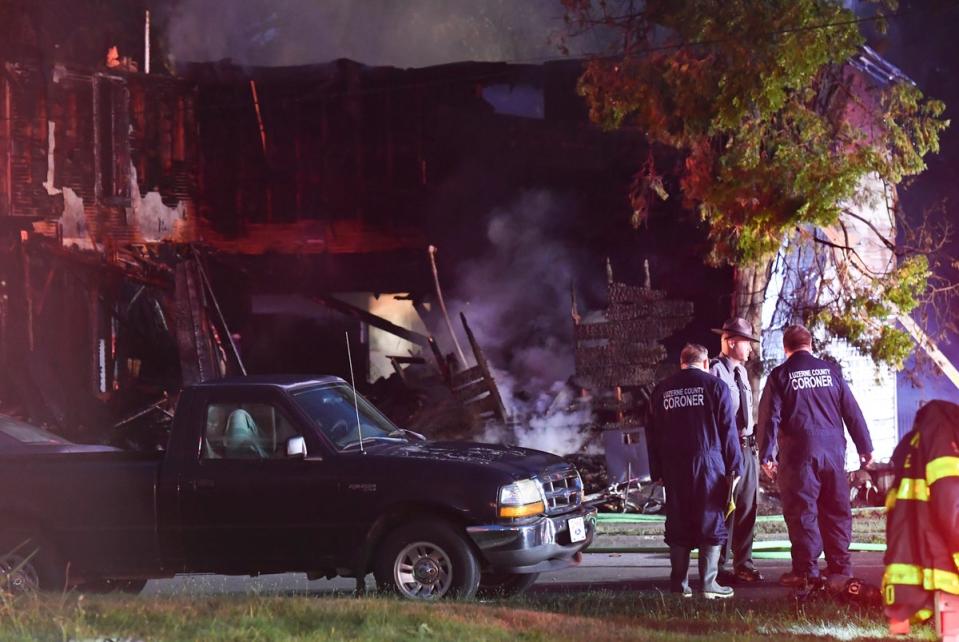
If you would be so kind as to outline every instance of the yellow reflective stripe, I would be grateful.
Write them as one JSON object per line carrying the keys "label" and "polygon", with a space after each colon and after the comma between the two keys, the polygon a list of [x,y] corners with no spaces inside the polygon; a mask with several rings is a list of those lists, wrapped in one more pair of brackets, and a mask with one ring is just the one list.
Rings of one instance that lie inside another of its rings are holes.
{"label": "yellow reflective stripe", "polygon": [[929,487],[924,479],[902,478],[900,484],[896,497],[898,500],[904,500],[929,501]]}
{"label": "yellow reflective stripe", "polygon": [[954,594],[959,594],[959,574],[941,569],[929,568],[923,568],[915,565],[895,563],[887,566],[883,580],[883,584],[893,584],[917,586],[921,586],[926,590],[942,590]]}
{"label": "yellow reflective stripe", "polygon": [[955,553],[954,555],[953,553],[953,560],[958,570],[959,568],[959,553]]}
{"label": "yellow reflective stripe", "polygon": [[926,466],[926,480],[929,486],[941,479],[948,477],[959,477],[959,457],[953,456],[945,456],[931,460]]}
{"label": "yellow reflective stripe", "polygon": [[895,505],[897,497],[897,491],[895,488],[891,488],[887,494],[885,502],[885,508],[887,512],[892,511]]}
{"label": "yellow reflective stripe", "polygon": [[934,614],[931,609],[924,608],[917,611],[911,619],[915,623],[920,623],[925,621],[931,618]]}
{"label": "yellow reflective stripe", "polygon": [[882,583],[886,584],[921,585],[922,581],[923,570],[919,566],[904,564],[895,563],[887,565]]}

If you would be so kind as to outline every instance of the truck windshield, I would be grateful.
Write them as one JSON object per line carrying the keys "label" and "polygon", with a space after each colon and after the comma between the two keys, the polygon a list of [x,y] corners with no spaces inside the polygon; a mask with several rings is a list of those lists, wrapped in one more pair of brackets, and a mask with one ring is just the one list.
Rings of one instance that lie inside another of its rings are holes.
{"label": "truck windshield", "polygon": [[345,385],[313,388],[294,393],[293,397],[312,419],[314,423],[338,449],[345,450],[360,447],[360,431],[364,443],[384,441],[406,441],[407,437],[404,431],[393,424],[369,402],[360,395],[356,395],[361,431],[358,429],[353,389]]}

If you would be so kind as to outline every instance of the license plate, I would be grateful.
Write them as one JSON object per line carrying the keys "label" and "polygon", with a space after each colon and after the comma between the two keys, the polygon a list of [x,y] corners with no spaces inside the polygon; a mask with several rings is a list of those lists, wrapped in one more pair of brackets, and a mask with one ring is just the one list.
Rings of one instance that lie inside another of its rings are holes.
{"label": "license plate", "polygon": [[568,520],[568,527],[569,529],[571,542],[579,542],[586,539],[586,531],[585,522],[583,517],[576,517]]}

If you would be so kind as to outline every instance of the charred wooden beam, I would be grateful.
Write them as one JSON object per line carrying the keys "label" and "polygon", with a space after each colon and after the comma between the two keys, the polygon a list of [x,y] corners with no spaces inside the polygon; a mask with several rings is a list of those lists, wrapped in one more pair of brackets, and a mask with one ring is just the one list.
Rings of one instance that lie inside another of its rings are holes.
{"label": "charred wooden beam", "polygon": [[448,385],[452,385],[452,373],[450,367],[439,348],[433,336],[429,336],[428,339],[428,343],[437,365],[437,367],[441,375]]}
{"label": "charred wooden beam", "polygon": [[57,266],[54,264],[49,268],[40,297],[37,303],[35,313],[37,317],[41,316],[53,281],[57,272]]}
{"label": "charred wooden beam", "polygon": [[176,266],[176,334],[179,351],[183,385],[189,385],[215,378],[216,373],[214,357],[208,329],[202,284],[192,261],[183,261]]}
{"label": "charred wooden beam", "polygon": [[509,418],[485,356],[468,323],[465,315],[461,311],[460,318],[478,366],[482,372],[484,383],[489,392],[490,403],[498,419],[505,423]]}
{"label": "charred wooden beam", "polygon": [[330,295],[319,294],[310,298],[330,308],[357,319],[372,326],[399,337],[417,345],[425,347],[430,346],[430,338],[417,332],[399,326],[385,319]]}
{"label": "charred wooden beam", "polygon": [[133,414],[126,417],[113,425],[114,429],[121,427],[142,417],[150,414],[154,412],[159,412],[172,419],[175,414],[163,407],[170,402],[165,393],[163,398],[141,410]]}
{"label": "charred wooden beam", "polygon": [[195,247],[192,248],[198,274],[213,305],[213,308],[220,323],[232,356],[241,375],[245,376],[247,372],[228,326],[226,319],[222,312],[217,298],[204,268],[200,257]]}
{"label": "charred wooden beam", "polygon": [[21,232],[21,239],[19,247],[21,256],[23,285],[26,320],[27,346],[31,353],[34,349],[34,301],[31,277],[31,268],[29,256],[26,247],[26,243],[28,237],[26,232]]}

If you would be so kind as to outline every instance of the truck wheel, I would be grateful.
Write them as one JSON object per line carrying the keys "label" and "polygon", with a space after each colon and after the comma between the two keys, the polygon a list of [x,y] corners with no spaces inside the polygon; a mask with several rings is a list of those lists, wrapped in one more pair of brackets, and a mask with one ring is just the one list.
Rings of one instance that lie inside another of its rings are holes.
{"label": "truck wheel", "polygon": [[466,539],[448,524],[438,520],[425,520],[402,526],[391,532],[382,543],[374,564],[374,573],[379,591],[394,593],[408,599],[421,600],[435,600],[445,598],[469,599],[475,595],[480,579],[479,564],[476,556]]}
{"label": "truck wheel", "polygon": [[539,573],[522,574],[512,573],[483,573],[481,577],[477,597],[488,598],[508,598],[522,594],[538,580]]}
{"label": "truck wheel", "polygon": [[16,594],[32,592],[39,590],[63,590],[65,586],[65,569],[59,561],[55,548],[41,537],[23,537],[14,533],[0,533],[0,588]]}

